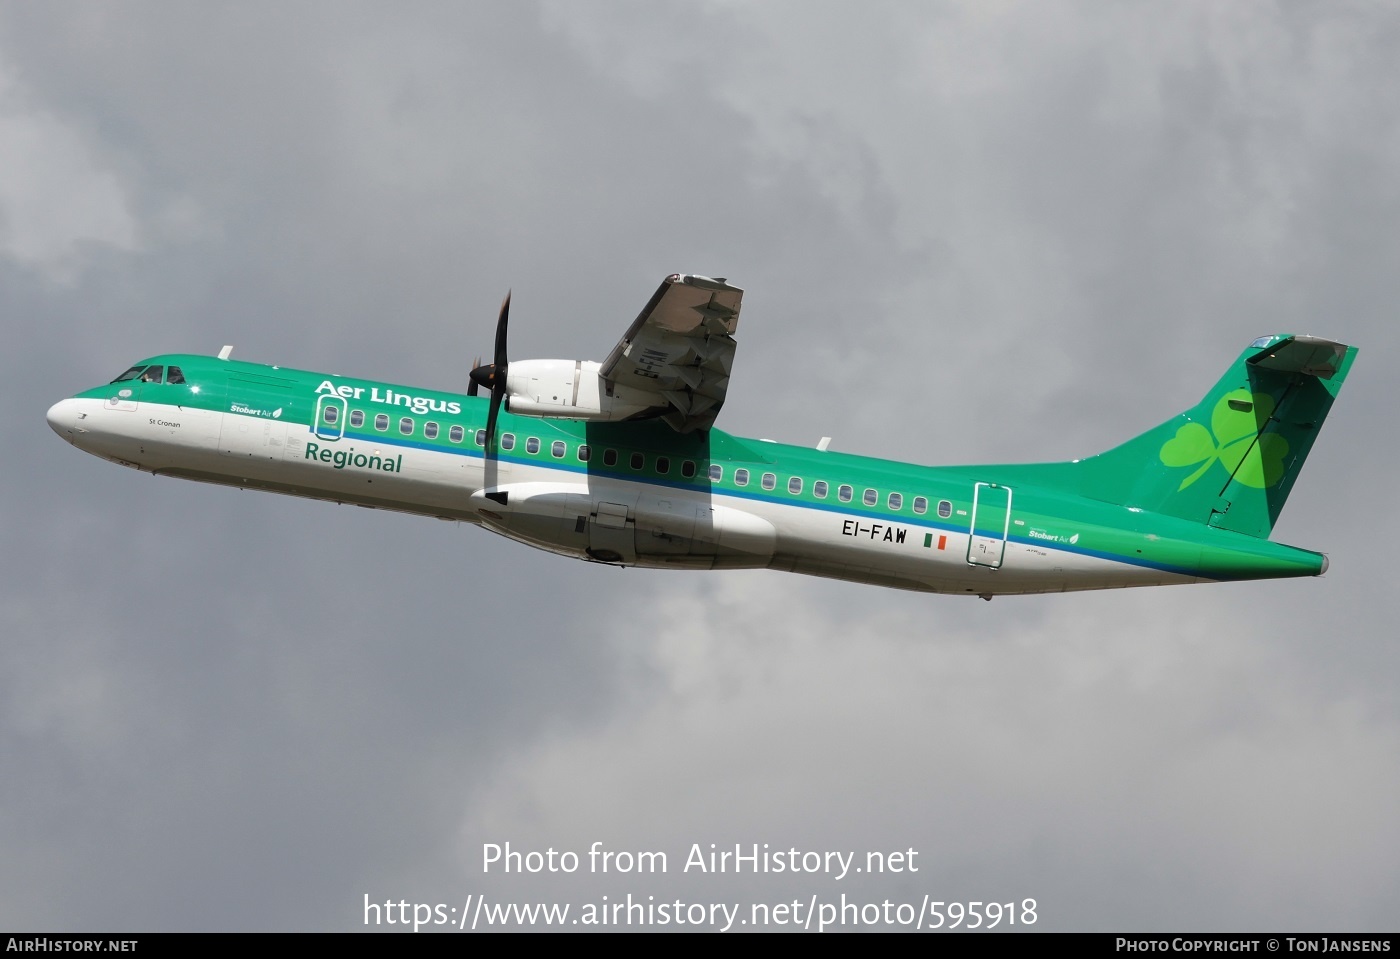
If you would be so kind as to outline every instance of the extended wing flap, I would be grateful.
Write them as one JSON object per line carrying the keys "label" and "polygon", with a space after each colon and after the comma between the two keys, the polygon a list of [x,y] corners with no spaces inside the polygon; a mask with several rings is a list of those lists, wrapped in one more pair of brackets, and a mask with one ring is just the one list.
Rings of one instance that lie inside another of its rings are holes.
{"label": "extended wing flap", "polygon": [[655,396],[660,418],[682,433],[711,427],[726,394],[735,348],[734,338],[743,292],[722,279],[676,274],[667,278],[602,365],[599,372],[610,393],[618,388]]}

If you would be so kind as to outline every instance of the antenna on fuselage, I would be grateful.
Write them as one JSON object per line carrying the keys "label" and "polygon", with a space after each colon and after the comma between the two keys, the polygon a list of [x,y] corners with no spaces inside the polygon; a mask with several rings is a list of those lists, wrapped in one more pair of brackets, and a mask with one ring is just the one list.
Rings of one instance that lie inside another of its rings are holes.
{"label": "antenna on fuselage", "polygon": [[218,359],[223,360],[228,360],[231,354],[233,347],[232,345],[224,345],[218,354]]}

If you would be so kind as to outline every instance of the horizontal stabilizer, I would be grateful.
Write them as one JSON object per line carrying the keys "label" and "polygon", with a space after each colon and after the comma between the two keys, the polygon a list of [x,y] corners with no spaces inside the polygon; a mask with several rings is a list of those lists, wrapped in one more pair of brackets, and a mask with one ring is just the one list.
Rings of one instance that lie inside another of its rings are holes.
{"label": "horizontal stabilizer", "polygon": [[[1262,368],[1288,373],[1300,373],[1330,380],[1341,367],[1347,352],[1347,345],[1317,337],[1307,336],[1288,336],[1264,351],[1248,359],[1248,363]],[[1274,338],[1262,338],[1264,343]]]}

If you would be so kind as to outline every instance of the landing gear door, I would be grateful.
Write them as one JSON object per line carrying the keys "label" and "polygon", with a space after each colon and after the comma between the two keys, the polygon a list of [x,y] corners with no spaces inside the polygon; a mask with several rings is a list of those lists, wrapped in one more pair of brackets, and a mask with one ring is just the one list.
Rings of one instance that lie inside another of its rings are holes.
{"label": "landing gear door", "polygon": [[313,428],[314,435],[319,439],[331,441],[339,440],[343,435],[347,413],[347,402],[342,396],[323,394],[318,397]]}
{"label": "landing gear door", "polygon": [[589,544],[586,552],[597,561],[633,565],[636,561],[636,522],[628,505],[600,501],[588,524]]}
{"label": "landing gear door", "polygon": [[1000,568],[1003,562],[1007,537],[1009,532],[1012,494],[1011,488],[990,483],[976,483],[974,489],[974,495],[967,558],[968,564],[992,568]]}

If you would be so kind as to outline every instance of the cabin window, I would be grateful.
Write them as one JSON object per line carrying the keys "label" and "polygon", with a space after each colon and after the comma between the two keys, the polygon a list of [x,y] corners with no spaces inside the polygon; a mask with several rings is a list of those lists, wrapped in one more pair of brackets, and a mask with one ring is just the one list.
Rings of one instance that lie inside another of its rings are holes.
{"label": "cabin window", "polygon": [[484,447],[485,443],[485,429],[480,429],[475,432],[474,442],[477,447]]}
{"label": "cabin window", "polygon": [[803,487],[803,480],[799,477],[790,477],[788,484],[788,493],[795,495],[801,494]]}
{"label": "cabin window", "polygon": [[450,427],[448,436],[451,443],[461,443],[464,438],[464,428],[458,424]]}
{"label": "cabin window", "polygon": [[853,490],[851,486],[843,484],[838,488],[838,497],[841,502],[846,503],[851,502],[853,495]]}
{"label": "cabin window", "polygon": [[424,434],[426,439],[435,439],[439,433],[439,424],[433,421],[428,421],[425,425],[425,429]]}
{"label": "cabin window", "polygon": [[339,413],[338,406],[331,404],[327,404],[323,409],[323,417],[325,424],[332,425],[338,421]]}
{"label": "cabin window", "polygon": [[364,412],[361,410],[352,410],[350,414],[350,424],[352,428],[361,428],[364,424]]}
{"label": "cabin window", "polygon": [[696,473],[696,464],[690,460],[684,460],[682,464],[681,473],[684,478],[693,478]]}
{"label": "cabin window", "polygon": [[865,506],[872,507],[878,503],[878,491],[868,488],[863,492],[863,502]]}
{"label": "cabin window", "polygon": [[952,512],[952,504],[946,500],[941,500],[938,504],[937,512],[940,517],[947,518],[951,516]]}
{"label": "cabin window", "polygon": [[723,480],[724,471],[722,466],[718,464],[711,464],[708,473],[711,482],[718,483]]}
{"label": "cabin window", "polygon": [[387,430],[389,426],[389,418],[387,414],[381,414],[376,414],[374,426],[376,430],[382,432]]}
{"label": "cabin window", "polygon": [[402,417],[399,422],[399,430],[402,435],[411,435],[414,431],[414,420],[410,417]]}
{"label": "cabin window", "polygon": [[578,458],[580,462],[588,462],[591,457],[591,447],[585,444],[578,447]]}
{"label": "cabin window", "polygon": [[540,449],[540,442],[538,438],[534,437],[528,437],[526,444],[526,452],[530,454],[537,454]]}
{"label": "cabin window", "polygon": [[143,365],[138,365],[130,368],[113,381],[113,383],[122,382],[126,382],[137,378],[146,367]]}
{"label": "cabin window", "polygon": [[605,449],[603,461],[605,466],[610,467],[616,466],[618,459],[618,452],[614,449]]}
{"label": "cabin window", "polygon": [[739,468],[734,471],[734,482],[736,486],[741,487],[747,486],[749,481],[749,471],[744,468]]}
{"label": "cabin window", "polygon": [[159,384],[162,381],[163,367],[158,365],[152,365],[147,368],[140,378],[143,383]]}
{"label": "cabin window", "polygon": [[762,476],[761,485],[764,490],[771,490],[775,488],[776,484],[776,476],[772,473],[764,473]]}
{"label": "cabin window", "polygon": [[665,474],[669,473],[670,465],[669,457],[659,456],[656,462],[656,471],[660,474]]}
{"label": "cabin window", "polygon": [[554,441],[551,446],[551,453],[554,458],[558,459],[562,459],[565,455],[567,447],[564,441]]}
{"label": "cabin window", "polygon": [[167,384],[181,385],[186,383],[185,378],[180,368],[176,366],[168,367],[166,380]]}
{"label": "cabin window", "polygon": [[902,494],[897,492],[892,492],[888,495],[887,502],[888,508],[893,511],[899,511],[902,507]]}
{"label": "cabin window", "polygon": [[927,512],[928,502],[926,498],[927,497],[919,496],[913,500],[913,509],[914,513],[921,515]]}
{"label": "cabin window", "polygon": [[828,485],[826,481],[815,481],[813,487],[813,495],[819,499],[825,499],[828,494]]}
{"label": "cabin window", "polygon": [[508,451],[513,449],[515,446],[515,436],[511,433],[504,433],[501,438],[501,448]]}
{"label": "cabin window", "polygon": [[635,452],[630,455],[629,463],[632,470],[640,470],[644,467],[645,459],[644,455],[639,452]]}

